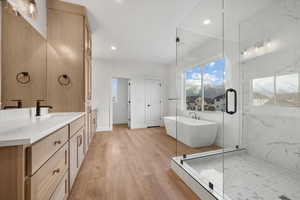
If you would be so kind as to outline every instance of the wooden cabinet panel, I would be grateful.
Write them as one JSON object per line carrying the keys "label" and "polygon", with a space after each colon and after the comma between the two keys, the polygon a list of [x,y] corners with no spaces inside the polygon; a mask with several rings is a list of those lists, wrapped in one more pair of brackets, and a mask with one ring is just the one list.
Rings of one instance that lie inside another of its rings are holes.
{"label": "wooden cabinet panel", "polygon": [[[46,99],[46,40],[29,24],[20,16],[17,16],[11,12],[9,8],[3,8],[2,41],[2,105],[15,105],[15,103],[10,100],[23,100],[23,106],[27,107],[34,106],[36,99]],[[21,83],[17,81],[17,74],[19,74],[18,80],[22,82],[30,82],[21,84]],[[29,76],[25,76],[27,72]]]}
{"label": "wooden cabinet panel", "polygon": [[79,130],[83,127],[84,127],[85,123],[85,116],[82,117],[76,120],[70,124],[70,137],[71,137]]}
{"label": "wooden cabinet panel", "polygon": [[83,127],[78,133],[76,136],[77,136],[77,147],[78,163],[78,168],[80,169],[81,166],[85,156],[84,147],[84,135],[85,135],[84,133],[85,131]]}
{"label": "wooden cabinet panel", "polygon": [[91,127],[92,125],[91,129],[93,130],[91,130],[92,134],[92,138],[93,138],[96,132],[97,124],[97,111],[94,111],[92,112]]}
{"label": "wooden cabinet panel", "polygon": [[68,180],[69,182],[68,176],[69,178],[68,173],[66,173],[56,189],[53,195],[52,195],[50,200],[67,200],[69,194],[68,183],[69,185]]}
{"label": "wooden cabinet panel", "polygon": [[24,175],[25,167],[25,161],[24,150],[23,146],[14,146],[12,147],[0,147],[0,156],[1,160],[0,169],[0,199],[3,200],[24,200],[24,181],[25,173]]}
{"label": "wooden cabinet panel", "polygon": [[30,193],[31,195],[29,199],[33,200],[50,199],[51,196],[67,171],[68,169],[68,144],[65,144],[56,154],[43,165],[43,167],[38,170],[28,181],[30,181]]}
{"label": "wooden cabinet panel", "polygon": [[85,156],[84,147],[83,142],[84,144],[84,127],[82,127],[70,140],[70,187],[71,189],[73,185],[77,175]]}
{"label": "wooden cabinet panel", "polygon": [[70,183],[69,188],[71,189],[74,183],[76,176],[78,172],[78,164],[77,147],[77,138],[75,134],[70,140],[69,142],[70,152],[70,157],[69,155],[70,163],[69,170],[70,176],[69,174]]}
{"label": "wooden cabinet panel", "polygon": [[[84,103],[85,98],[84,91],[85,84],[84,83],[84,18],[83,16],[51,9],[48,9],[48,34],[47,57],[47,75],[48,101],[51,106],[53,106],[53,111],[66,112],[72,111],[73,112],[85,110]],[[66,84],[69,80],[71,84],[62,86],[58,80],[61,76],[61,82]]]}
{"label": "wooden cabinet panel", "polygon": [[65,127],[57,131],[45,138],[32,145],[28,150],[27,153],[27,161],[28,165],[27,167],[28,171],[28,175],[31,175],[35,173],[52,155],[61,147],[68,141],[69,134],[68,133],[68,126],[65,126]]}

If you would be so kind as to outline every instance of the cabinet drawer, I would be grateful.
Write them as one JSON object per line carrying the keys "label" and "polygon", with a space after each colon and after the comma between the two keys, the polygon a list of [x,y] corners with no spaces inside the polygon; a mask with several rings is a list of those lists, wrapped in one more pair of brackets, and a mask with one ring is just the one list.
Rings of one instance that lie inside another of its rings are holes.
{"label": "cabinet drawer", "polygon": [[68,173],[65,173],[64,177],[63,178],[56,189],[54,193],[51,197],[50,200],[66,200],[68,197],[68,190],[69,192],[68,185]]}
{"label": "cabinet drawer", "polygon": [[48,200],[54,192],[60,182],[63,178],[65,174],[68,170],[68,146],[66,143],[62,148],[49,159],[32,177],[28,179],[30,183],[29,184],[30,188],[26,188],[30,190],[31,191],[27,191],[27,194],[30,194],[30,200]]}
{"label": "cabinet drawer", "polygon": [[33,175],[50,157],[60,148],[68,141],[68,126],[66,126],[55,132],[43,139],[32,145],[27,151],[27,175]]}
{"label": "cabinet drawer", "polygon": [[85,123],[85,118],[84,116],[76,120],[70,124],[70,138],[79,130],[83,127],[84,127]]}

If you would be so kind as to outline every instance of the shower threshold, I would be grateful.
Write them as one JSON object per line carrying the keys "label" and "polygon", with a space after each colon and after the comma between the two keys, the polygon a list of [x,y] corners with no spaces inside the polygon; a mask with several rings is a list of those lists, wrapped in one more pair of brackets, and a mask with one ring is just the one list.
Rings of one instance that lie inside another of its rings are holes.
{"label": "shower threshold", "polygon": [[189,155],[184,160],[182,156],[172,158],[171,167],[175,172],[201,199],[210,200],[259,200],[300,200],[300,173],[293,172],[274,165],[261,159],[252,156],[244,149],[237,150],[229,149],[224,151],[222,150],[211,151],[204,153]]}

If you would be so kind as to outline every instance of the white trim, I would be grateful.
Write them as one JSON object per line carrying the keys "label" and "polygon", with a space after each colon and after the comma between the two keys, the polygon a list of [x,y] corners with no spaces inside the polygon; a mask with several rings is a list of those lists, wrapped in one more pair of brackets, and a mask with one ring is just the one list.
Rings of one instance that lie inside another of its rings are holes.
{"label": "white trim", "polygon": [[100,127],[96,129],[96,132],[101,132],[108,131],[112,131],[112,128],[108,127]]}
{"label": "white trim", "polygon": [[[112,130],[113,128],[113,104],[112,97],[113,99],[112,84],[112,80],[115,79],[127,79],[132,84],[131,78],[125,77],[114,77],[114,76],[110,78],[110,102],[109,106],[110,104],[109,113],[109,130]],[[129,122],[130,124],[132,120],[130,120],[130,122],[128,120],[128,124]],[[105,129],[104,127],[104,131],[107,131],[106,127]],[[128,110],[128,113],[130,113],[132,112]],[[129,127],[131,127],[131,124],[130,125]],[[132,117],[129,118],[131,119]],[[130,99],[132,99],[131,97]]]}

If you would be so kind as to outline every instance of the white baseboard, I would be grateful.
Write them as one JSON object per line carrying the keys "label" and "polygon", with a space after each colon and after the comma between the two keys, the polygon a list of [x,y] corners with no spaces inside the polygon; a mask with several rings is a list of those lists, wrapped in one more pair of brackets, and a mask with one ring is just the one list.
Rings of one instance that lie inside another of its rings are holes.
{"label": "white baseboard", "polygon": [[106,127],[100,127],[96,129],[97,132],[110,131],[112,131],[112,128]]}

